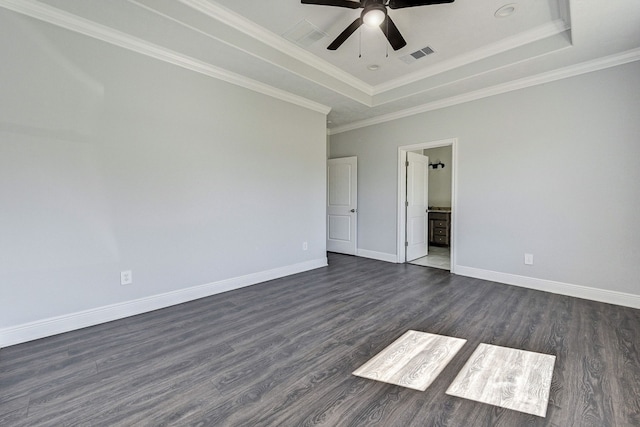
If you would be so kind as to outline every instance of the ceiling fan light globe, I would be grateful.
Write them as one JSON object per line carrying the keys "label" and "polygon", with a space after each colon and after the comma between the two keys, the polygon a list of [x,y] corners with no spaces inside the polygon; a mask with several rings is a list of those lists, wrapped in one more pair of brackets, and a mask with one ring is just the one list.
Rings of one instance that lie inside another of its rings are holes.
{"label": "ceiling fan light globe", "polygon": [[374,27],[378,27],[384,20],[386,16],[385,12],[380,9],[373,9],[366,12],[363,17],[363,21],[367,26]]}

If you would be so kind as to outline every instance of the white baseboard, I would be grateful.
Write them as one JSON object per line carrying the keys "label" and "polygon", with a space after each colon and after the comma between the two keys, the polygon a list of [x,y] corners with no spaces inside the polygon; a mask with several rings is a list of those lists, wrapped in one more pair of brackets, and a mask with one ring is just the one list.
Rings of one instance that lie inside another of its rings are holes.
{"label": "white baseboard", "polygon": [[393,263],[397,263],[397,255],[395,254],[384,253],[380,252],[362,249],[357,248],[356,252],[356,256],[358,256],[377,260],[389,262]]}
{"label": "white baseboard", "polygon": [[585,299],[640,309],[640,295],[637,295],[614,291],[588,287],[560,282],[517,275],[457,265],[455,267],[455,273],[459,275],[503,283],[511,285]]}
{"label": "white baseboard", "polygon": [[313,260],[269,270],[165,293],[139,299],[96,308],[28,323],[16,326],[0,329],[0,348],[103,323],[159,309],[205,297],[310,270],[327,266],[327,257]]}

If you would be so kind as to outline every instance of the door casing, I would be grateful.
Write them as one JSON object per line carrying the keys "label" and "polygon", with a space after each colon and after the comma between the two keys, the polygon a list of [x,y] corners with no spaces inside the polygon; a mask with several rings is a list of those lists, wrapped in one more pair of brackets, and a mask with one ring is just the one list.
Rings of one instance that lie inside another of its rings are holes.
{"label": "door casing", "polygon": [[[326,214],[327,222],[326,226],[327,234],[327,251],[355,255],[357,250],[357,157],[346,157],[342,158],[328,159],[327,164],[327,209]],[[336,200],[335,204],[332,203],[332,168],[341,168],[343,179],[345,171],[347,174],[347,179],[343,182],[335,182],[341,186],[336,196],[341,200]],[[334,227],[339,233],[332,239],[332,232]],[[332,227],[332,221],[336,222]]]}
{"label": "door casing", "polygon": [[456,207],[457,203],[457,146],[458,142],[457,138],[440,140],[403,146],[398,146],[398,176],[397,209],[397,263],[404,263],[406,258],[405,242],[406,220],[406,208],[405,204],[406,184],[406,170],[405,166],[406,152],[411,151],[448,146],[452,146],[452,164],[450,165],[452,169],[451,207],[452,211],[451,216],[451,238],[450,247],[451,259],[450,272],[455,274],[457,240],[458,236],[457,229],[457,211]]}

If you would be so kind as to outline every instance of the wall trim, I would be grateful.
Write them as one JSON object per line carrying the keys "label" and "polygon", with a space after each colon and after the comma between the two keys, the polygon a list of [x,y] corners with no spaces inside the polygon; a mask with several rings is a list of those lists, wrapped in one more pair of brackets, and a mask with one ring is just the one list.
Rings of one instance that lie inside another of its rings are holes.
{"label": "wall trim", "polygon": [[[489,57],[505,50],[512,49],[568,29],[568,25],[561,19],[445,62],[440,65],[376,86],[366,83],[327,61],[286,40],[235,12],[221,5],[212,3],[206,0],[178,0],[183,4],[244,34],[259,42],[300,62],[346,86],[347,90],[309,75],[288,68],[250,50],[243,50],[247,53],[302,77],[366,106],[374,107],[373,97],[448,70]],[[330,111],[329,107],[303,97],[187,56],[90,20],[86,19],[34,0],[0,0],[0,7],[121,47],[227,82],[326,114]],[[135,0],[130,0],[135,4],[167,18],[173,19],[155,9]],[[231,46],[235,46],[232,40],[219,40]],[[186,23],[175,20],[181,24],[197,31]],[[394,101],[389,99],[384,104]]]}
{"label": "wall trim", "polygon": [[378,116],[373,118],[359,121],[329,129],[330,135],[333,135],[391,121],[476,100],[513,91],[543,84],[613,67],[640,60],[640,48],[635,48],[627,51],[543,73],[537,75],[516,80],[429,103],[392,113]]}
{"label": "wall trim", "polygon": [[[291,42],[270,31],[239,14],[221,5],[204,0],[178,0],[182,3],[208,16],[234,28],[255,39],[299,61],[307,64],[333,78],[340,81],[369,96],[373,95],[374,87],[348,73]],[[329,88],[347,97],[354,99],[351,95],[330,86]]]}
{"label": "wall trim", "polygon": [[190,57],[111,28],[33,0],[0,0],[0,6],[12,11],[107,43],[187,69],[247,89],[327,115],[331,109],[327,106],[224,69]]}
{"label": "wall trim", "polygon": [[[412,73],[400,78],[378,85],[373,88],[373,95],[379,95],[391,90],[458,68],[525,45],[531,43],[560,34],[570,29],[570,27],[562,18],[549,23],[498,41],[480,48],[435,64],[430,67]],[[484,73],[474,73],[473,76]]]}
{"label": "wall trim", "polygon": [[395,254],[386,253],[357,248],[356,251],[356,256],[382,261],[394,263],[397,263],[397,255]]}
{"label": "wall trim", "polygon": [[488,270],[480,269],[466,266],[456,265],[456,274],[486,280],[542,291],[579,298],[612,304],[640,309],[640,295],[626,293],[565,283],[561,282],[535,278]]}
{"label": "wall trim", "polygon": [[138,299],[54,317],[6,328],[0,329],[0,348],[104,323],[136,315],[240,288],[291,275],[327,266],[328,262],[325,257],[273,269],[218,281]]}
{"label": "wall trim", "polygon": [[[467,64],[478,61],[508,50],[520,47],[532,42],[561,33],[570,29],[570,25],[566,22],[564,17],[520,34],[513,36],[463,55],[456,57],[430,68],[378,85],[371,85],[338,68],[329,62],[286,40],[239,14],[223,6],[204,0],[179,0],[180,2],[225,24],[233,27],[256,40],[261,42],[299,61],[310,65],[329,76],[342,82],[354,89],[370,97],[384,93],[437,74],[448,71]],[[351,95],[334,87],[327,87],[340,94],[361,103],[362,101]],[[309,79],[317,83],[321,83],[313,79]]]}

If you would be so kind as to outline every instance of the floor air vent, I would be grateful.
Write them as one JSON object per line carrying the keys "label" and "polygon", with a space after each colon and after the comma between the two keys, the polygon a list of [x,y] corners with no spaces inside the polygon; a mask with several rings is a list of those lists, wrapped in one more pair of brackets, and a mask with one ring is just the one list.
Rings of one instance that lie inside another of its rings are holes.
{"label": "floor air vent", "polygon": [[419,59],[423,58],[436,52],[430,47],[428,46],[426,47],[421,49],[404,56],[400,57],[400,59],[404,62],[408,64],[410,64],[414,62]]}

